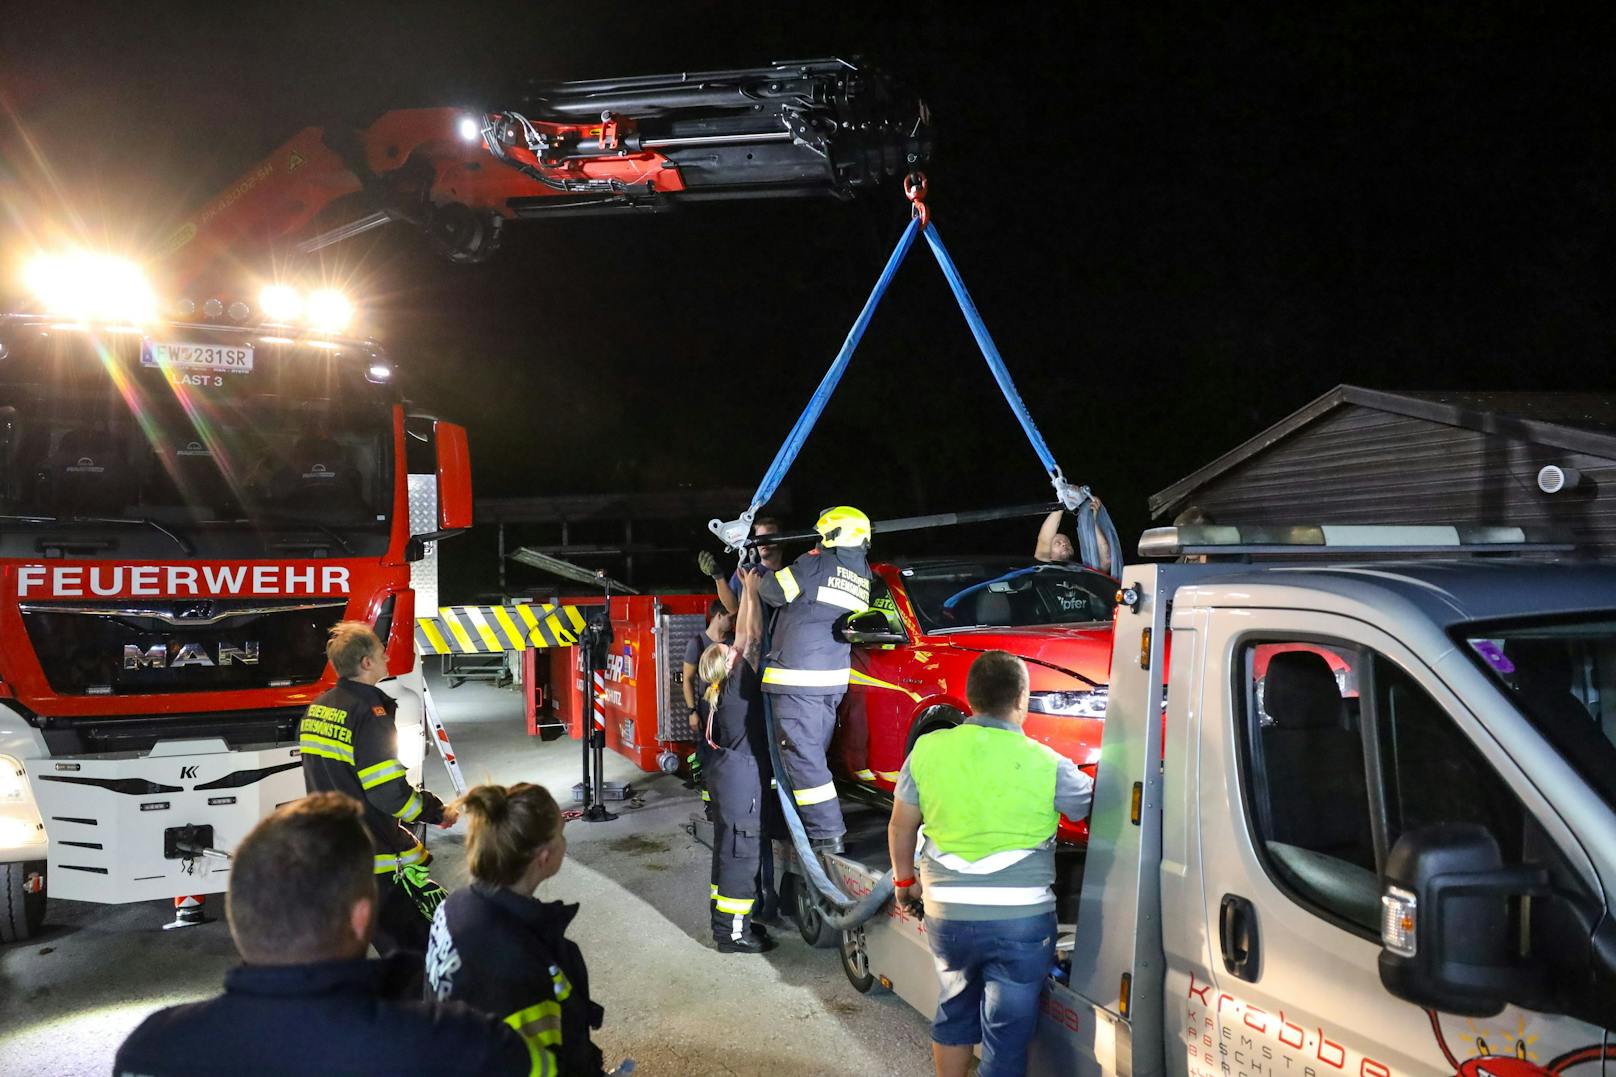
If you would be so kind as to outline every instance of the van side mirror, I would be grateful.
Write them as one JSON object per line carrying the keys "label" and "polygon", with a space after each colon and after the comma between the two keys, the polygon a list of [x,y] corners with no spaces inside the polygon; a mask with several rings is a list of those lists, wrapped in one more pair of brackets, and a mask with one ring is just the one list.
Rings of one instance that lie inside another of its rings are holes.
{"label": "van side mirror", "polygon": [[468,439],[465,428],[457,424],[440,421],[434,423],[438,496],[439,530],[446,532],[464,531],[472,526],[473,502]]}
{"label": "van side mirror", "polygon": [[872,609],[840,619],[836,635],[845,642],[852,644],[898,644],[908,642],[904,634],[893,631],[885,614],[881,610]]}
{"label": "van side mirror", "polygon": [[1542,961],[1521,950],[1521,898],[1547,898],[1551,893],[1547,871],[1540,868],[1504,866],[1497,842],[1483,826],[1468,823],[1431,825],[1402,835],[1387,858],[1382,884],[1382,949],[1378,965],[1382,985],[1394,996],[1428,1009],[1466,1016],[1493,1016],[1511,1002],[1531,1008],[1547,994],[1547,969]]}

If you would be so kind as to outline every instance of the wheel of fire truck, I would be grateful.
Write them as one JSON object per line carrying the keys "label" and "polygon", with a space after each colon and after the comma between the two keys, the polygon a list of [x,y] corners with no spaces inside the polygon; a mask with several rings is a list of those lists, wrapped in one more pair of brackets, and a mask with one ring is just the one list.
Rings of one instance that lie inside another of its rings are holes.
{"label": "wheel of fire truck", "polygon": [[0,864],[0,942],[22,941],[32,937],[43,924],[46,911],[46,860]]}
{"label": "wheel of fire truck", "polygon": [[861,993],[883,993],[889,988],[870,970],[864,930],[859,927],[842,933],[839,949],[840,964],[851,985]]}
{"label": "wheel of fire truck", "polygon": [[921,737],[930,733],[960,725],[964,721],[965,715],[953,707],[939,705],[928,708],[913,722],[905,751],[905,759],[912,750],[915,744]]}
{"label": "wheel of fire truck", "polygon": [[802,938],[813,948],[830,948],[839,945],[841,933],[826,923],[823,905],[815,890],[795,874],[786,874],[782,881],[782,903],[788,903]]}

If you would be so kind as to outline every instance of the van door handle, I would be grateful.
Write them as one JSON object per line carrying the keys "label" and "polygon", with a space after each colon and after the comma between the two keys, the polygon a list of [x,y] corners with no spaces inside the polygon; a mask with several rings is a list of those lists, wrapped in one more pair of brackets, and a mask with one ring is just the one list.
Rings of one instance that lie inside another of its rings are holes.
{"label": "van door handle", "polygon": [[1255,909],[1249,899],[1226,893],[1221,900],[1219,934],[1223,961],[1227,971],[1239,978],[1253,982],[1260,976],[1260,953],[1258,928]]}

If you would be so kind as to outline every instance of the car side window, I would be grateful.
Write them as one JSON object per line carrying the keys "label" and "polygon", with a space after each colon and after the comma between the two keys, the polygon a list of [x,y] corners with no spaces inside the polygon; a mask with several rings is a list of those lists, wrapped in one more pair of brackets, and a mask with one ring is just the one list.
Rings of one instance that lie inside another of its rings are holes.
{"label": "car side window", "polygon": [[1273,641],[1246,646],[1243,740],[1253,825],[1265,864],[1280,886],[1327,915],[1368,931],[1378,930],[1379,892],[1362,740],[1355,674],[1362,659],[1352,645],[1304,641]]}

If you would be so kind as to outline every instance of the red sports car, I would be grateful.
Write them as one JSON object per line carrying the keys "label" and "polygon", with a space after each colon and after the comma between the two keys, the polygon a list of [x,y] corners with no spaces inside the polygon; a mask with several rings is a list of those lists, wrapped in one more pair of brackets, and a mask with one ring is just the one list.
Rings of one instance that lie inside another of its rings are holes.
{"label": "red sports car", "polygon": [[[1113,615],[1117,583],[1109,576],[1070,563],[1040,563],[1009,557],[903,560],[874,564],[870,610],[849,620],[846,637],[852,642],[852,681],[841,708],[830,762],[842,778],[891,792],[907,753],[921,735],[959,723],[971,712],[964,695],[967,671],[978,654],[997,649],[1020,655],[1029,666],[1032,699],[1025,732],[1069,757],[1092,776],[1099,757],[1102,722],[1106,712]],[[1060,840],[1086,844],[1087,823],[1061,819]]]}

